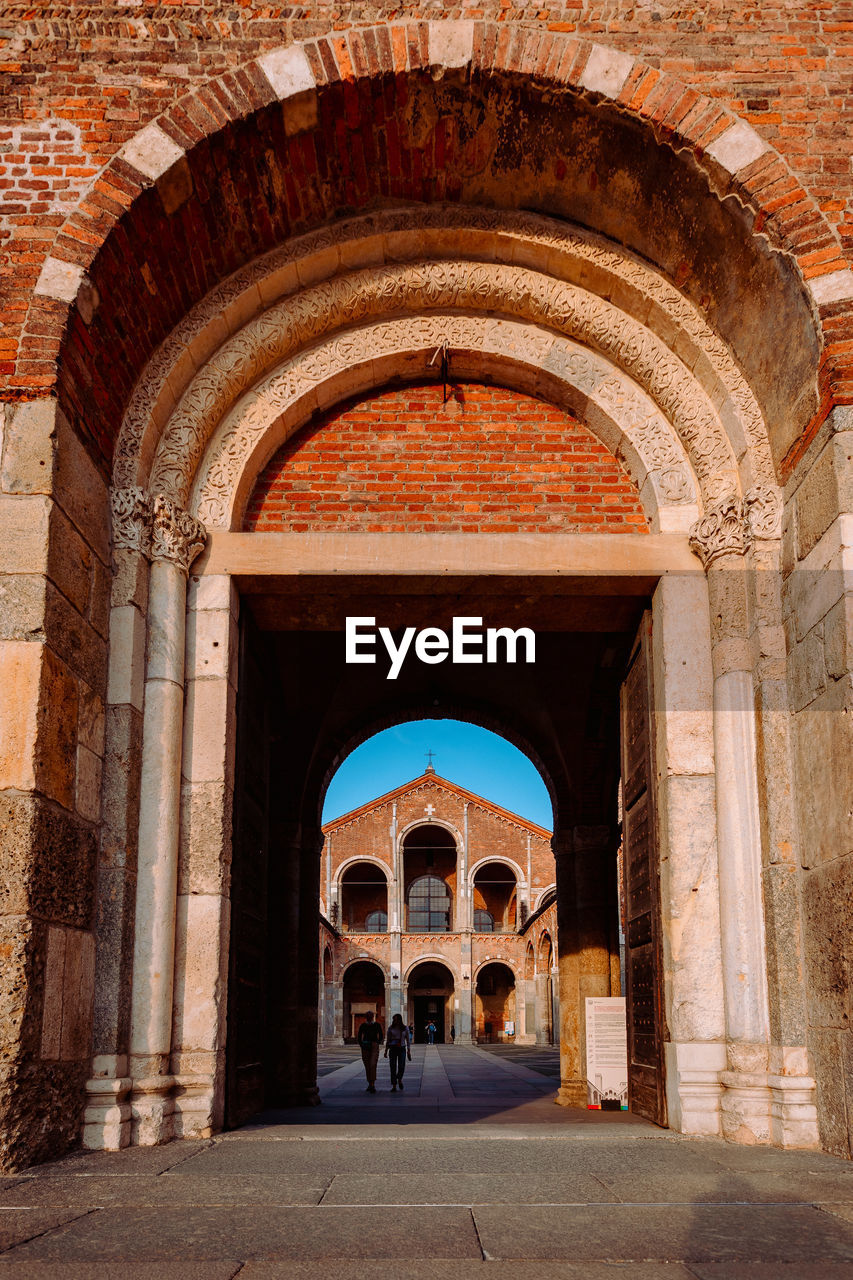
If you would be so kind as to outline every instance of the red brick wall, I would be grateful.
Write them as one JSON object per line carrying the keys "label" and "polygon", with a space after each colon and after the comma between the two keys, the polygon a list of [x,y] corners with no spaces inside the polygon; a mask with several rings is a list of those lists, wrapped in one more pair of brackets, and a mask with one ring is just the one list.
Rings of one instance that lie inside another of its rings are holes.
{"label": "red brick wall", "polygon": [[638,532],[648,529],[635,489],[622,467],[593,434],[564,411],[532,397],[497,387],[463,383],[455,388],[457,398],[444,404],[441,384],[411,386],[351,401],[296,435],[273,458],[260,477],[247,509],[246,530],[303,532],[310,530],[451,532],[522,531]]}

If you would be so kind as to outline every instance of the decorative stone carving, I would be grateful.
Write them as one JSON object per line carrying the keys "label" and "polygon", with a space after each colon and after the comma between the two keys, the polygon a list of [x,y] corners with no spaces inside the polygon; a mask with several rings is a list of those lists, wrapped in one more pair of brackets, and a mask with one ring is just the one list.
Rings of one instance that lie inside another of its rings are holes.
{"label": "decorative stone carving", "polygon": [[134,486],[125,488],[111,488],[110,495],[112,522],[112,543],[113,551],[128,550],[139,552],[147,557],[150,553],[152,515],[149,501],[142,487]]}
{"label": "decorative stone carving", "polygon": [[750,530],[753,538],[764,540],[778,539],[781,535],[783,509],[780,497],[776,490],[763,486],[756,486],[749,490],[745,495]]}
{"label": "decorative stone carving", "polygon": [[151,548],[151,561],[167,561],[176,565],[184,574],[188,574],[190,565],[195,558],[204,548],[206,537],[204,525],[188,512],[182,509],[167,496],[156,494],[152,499],[153,522],[153,532]]}
{"label": "decorative stone carving", "polygon": [[708,508],[703,516],[692,528],[689,538],[689,546],[700,558],[706,571],[719,557],[730,555],[743,556],[749,551],[752,537],[747,519],[747,505],[744,499],[737,495],[731,495]]}
{"label": "decorative stone carving", "polygon": [[[512,363],[523,376],[527,368],[527,385],[535,392],[540,369],[555,375],[568,366],[584,374],[584,405],[595,406],[600,412],[590,421],[593,430],[601,430],[604,444],[618,454],[639,488],[647,475],[653,476],[660,504],[695,501],[695,492],[683,446],[649,397],[608,361],[564,338],[550,336],[547,351],[541,346],[542,331],[515,321],[487,319],[485,316],[426,315],[378,322],[331,338],[322,347],[313,347],[255,385],[234,407],[217,429],[198,471],[189,506],[198,513],[207,528],[234,527],[242,476],[254,469],[316,408],[317,391],[323,384],[343,377],[348,395],[375,385],[374,378],[386,379],[389,360],[413,372],[412,355],[424,353],[424,371],[427,355],[444,342],[461,353],[457,358],[457,372],[469,358],[473,371],[487,363]],[[605,429],[601,419],[606,412],[612,425]],[[516,373],[516,382],[525,385],[525,377]]]}
{"label": "decorative stone carving", "polygon": [[[142,447],[146,432],[159,432],[169,415],[179,363],[189,371],[188,348],[214,349],[224,313],[257,311],[258,297],[272,298],[295,287],[292,264],[301,258],[322,255],[322,274],[333,274],[343,261],[357,261],[357,241],[367,240],[385,245],[383,252],[399,260],[446,253],[449,230],[465,261],[454,265],[470,278],[470,289],[454,297],[453,271],[423,271],[454,264],[396,262],[396,271],[410,272],[412,288],[400,302],[386,275],[372,310],[388,312],[395,303],[417,311],[426,307],[493,306],[572,333],[622,362],[626,354],[634,363],[632,371],[674,422],[673,405],[680,407],[679,433],[688,445],[699,474],[726,474],[730,488],[737,469],[709,395],[740,420],[753,457],[753,474],[773,478],[762,414],[727,349],[710,329],[699,312],[662,277],[610,243],[537,215],[468,208],[435,207],[375,212],[296,239],[242,269],[200,303],[154,355],[130,402],[117,446],[115,478],[129,484],[140,478],[154,442]],[[274,308],[257,319],[257,334],[247,342],[245,332],[236,336],[243,353],[211,381],[196,382],[195,410],[202,404],[215,421],[239,392],[283,356],[281,333],[289,331],[289,351],[338,327],[366,318],[372,307],[354,296],[333,315],[339,277],[299,295],[293,328]],[[503,269],[473,260],[490,249],[498,260],[512,257],[518,241],[524,241],[526,258],[538,255],[549,273],[559,268],[559,278],[520,268],[505,310],[482,274]],[[156,486],[185,504],[193,471],[205,444],[192,429],[184,440],[193,455],[181,473],[181,486],[162,455]],[[636,302],[635,313],[648,318],[647,327],[568,281],[592,280],[595,288]],[[678,345],[696,376],[655,335],[656,325],[674,347],[673,328],[679,333]],[[574,289],[577,304],[566,314],[565,289]],[[174,423],[172,458],[179,456],[178,423]],[[638,333],[648,339],[638,348],[633,340]]]}

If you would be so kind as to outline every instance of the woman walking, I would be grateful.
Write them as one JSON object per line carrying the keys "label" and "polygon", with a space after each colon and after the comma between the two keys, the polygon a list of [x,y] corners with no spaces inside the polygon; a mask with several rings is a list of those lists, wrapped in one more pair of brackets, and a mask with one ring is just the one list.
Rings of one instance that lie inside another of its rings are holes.
{"label": "woman walking", "polygon": [[411,1060],[410,1038],[408,1029],[403,1022],[401,1014],[397,1013],[393,1017],[387,1033],[384,1056],[388,1057],[390,1052],[390,1068],[392,1091],[403,1090],[403,1077],[406,1059]]}

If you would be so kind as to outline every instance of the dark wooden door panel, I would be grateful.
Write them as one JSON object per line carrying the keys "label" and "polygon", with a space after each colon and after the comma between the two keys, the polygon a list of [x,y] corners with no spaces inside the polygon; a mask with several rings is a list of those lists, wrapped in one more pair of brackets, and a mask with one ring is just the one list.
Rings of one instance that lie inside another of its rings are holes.
{"label": "dark wooden door panel", "polygon": [[623,808],[623,859],[626,914],[626,999],[628,1030],[629,1109],[665,1126],[666,1120],[664,1065],[665,1038],[659,880],[659,857],[654,807],[653,712],[651,655],[651,617],[645,614],[621,691],[621,736]]}

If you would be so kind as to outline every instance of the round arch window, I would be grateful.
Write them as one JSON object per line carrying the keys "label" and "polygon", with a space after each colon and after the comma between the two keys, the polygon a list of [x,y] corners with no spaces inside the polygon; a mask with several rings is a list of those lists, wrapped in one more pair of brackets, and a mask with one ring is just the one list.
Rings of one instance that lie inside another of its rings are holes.
{"label": "round arch window", "polygon": [[494,916],[488,911],[480,909],[475,909],[473,916],[474,931],[478,933],[490,933],[494,932]]}
{"label": "round arch window", "polygon": [[451,926],[451,895],[445,882],[436,876],[427,875],[417,878],[410,886],[408,896],[408,929],[412,932],[448,932]]}
{"label": "round arch window", "polygon": [[387,912],[380,910],[375,910],[368,913],[365,919],[365,931],[369,933],[378,933],[387,931]]}

